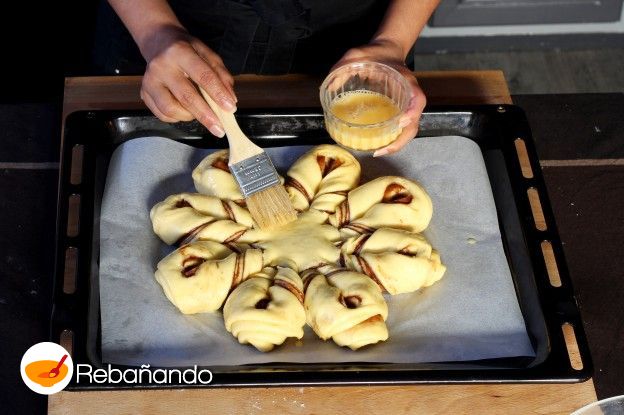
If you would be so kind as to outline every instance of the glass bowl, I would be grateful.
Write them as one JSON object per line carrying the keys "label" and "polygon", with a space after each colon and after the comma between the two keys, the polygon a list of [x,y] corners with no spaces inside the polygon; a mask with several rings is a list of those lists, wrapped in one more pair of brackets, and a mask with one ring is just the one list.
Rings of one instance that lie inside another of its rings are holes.
{"label": "glass bowl", "polygon": [[620,395],[595,402],[588,405],[575,411],[570,415],[624,415],[624,395]]}
{"label": "glass bowl", "polygon": [[411,91],[408,81],[396,70],[387,65],[373,62],[357,62],[342,66],[329,73],[320,87],[320,99],[324,114],[326,128],[329,134],[337,143],[354,150],[375,150],[383,147],[394,141],[402,131],[399,122],[409,103]]}

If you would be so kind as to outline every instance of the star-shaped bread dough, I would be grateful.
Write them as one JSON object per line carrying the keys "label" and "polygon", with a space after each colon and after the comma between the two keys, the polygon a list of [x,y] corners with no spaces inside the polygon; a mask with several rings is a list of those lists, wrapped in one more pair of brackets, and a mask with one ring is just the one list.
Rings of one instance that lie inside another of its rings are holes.
{"label": "star-shaped bread dough", "polygon": [[255,224],[228,166],[228,150],[216,151],[204,159],[191,173],[197,193],[182,193],[171,196],[153,207],[150,213],[154,232],[166,243],[180,246],[157,265],[156,278],[169,300],[184,313],[214,312],[222,308],[226,327],[241,343],[248,343],[262,351],[269,351],[290,337],[301,338],[305,320],[318,336],[355,350],[388,339],[386,323],[388,308],[383,293],[394,294],[408,293],[430,285],[441,279],[445,271],[439,255],[421,234],[431,222],[433,207],[431,199],[419,182],[398,176],[384,176],[359,185],[361,165],[347,150],[334,145],[320,145],[307,152],[292,165],[282,181],[299,216],[297,221],[275,230],[260,230]]}

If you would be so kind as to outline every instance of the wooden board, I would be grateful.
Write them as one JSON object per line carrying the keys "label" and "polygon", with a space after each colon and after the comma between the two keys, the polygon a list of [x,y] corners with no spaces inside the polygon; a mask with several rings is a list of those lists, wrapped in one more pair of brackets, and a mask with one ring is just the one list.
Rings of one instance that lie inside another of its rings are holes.
{"label": "wooden board", "polygon": [[[576,384],[510,385],[446,385],[376,386],[203,389],[93,392],[64,392],[48,397],[48,414],[167,414],[174,413],[197,414],[237,414],[378,413],[399,414],[412,413],[433,414],[557,414],[566,415],[596,399],[593,381]],[[453,71],[448,72],[424,72],[416,74],[431,104],[503,104],[512,103],[502,71]],[[321,79],[298,75],[271,77],[244,75],[236,78],[236,88],[240,106],[251,107],[292,106],[297,107],[318,106],[318,88]],[[135,109],[144,107],[139,97],[141,77],[103,77],[99,78],[70,78],[66,80],[63,115],[82,109]],[[577,361],[578,355],[571,358]]]}
{"label": "wooden board", "polygon": [[[510,104],[512,100],[502,71],[436,71],[415,73],[427,97],[430,104]],[[322,78],[303,75],[266,76],[242,75],[236,77],[235,89],[239,100],[238,104],[241,108],[278,107],[320,107],[319,90]],[[109,76],[107,77],[89,77],[67,78],[65,84],[64,104],[63,111],[64,116],[76,110],[93,109],[130,109],[145,108],[140,98],[141,76]]]}
{"label": "wooden board", "polygon": [[87,392],[63,392],[49,397],[49,415],[84,414],[94,415],[105,414],[268,414],[407,414],[443,415],[476,414],[526,415],[537,414],[568,415],[576,409],[595,399],[591,383],[577,385],[449,385],[397,386],[379,387],[367,386],[327,388],[323,387],[263,388],[143,391]]}

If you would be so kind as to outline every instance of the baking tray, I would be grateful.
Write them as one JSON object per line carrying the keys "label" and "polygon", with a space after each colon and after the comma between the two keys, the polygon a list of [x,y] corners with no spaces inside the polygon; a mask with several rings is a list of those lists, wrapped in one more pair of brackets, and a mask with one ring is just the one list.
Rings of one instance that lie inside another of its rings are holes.
{"label": "baking tray", "polygon": [[[529,337],[535,351],[535,357],[501,358],[475,361],[408,364],[367,363],[329,364],[306,364],[298,363],[211,367],[213,381],[209,386],[311,385],[461,383],[543,383],[584,381],[590,377],[593,370],[587,343],[556,227],[527,120],[521,108],[510,105],[428,107],[421,118],[418,136],[460,135],[475,141],[482,150],[495,201],[503,243]],[[74,363],[87,363],[95,367],[109,367],[101,361],[100,345],[99,284],[99,217],[108,164],[114,149],[122,143],[139,137],[159,135],[200,148],[223,148],[227,140],[216,140],[197,122],[170,124],[161,122],[146,111],[78,111],[67,116],[62,145],[57,225],[55,281],[50,340],[62,344],[71,350]],[[243,130],[262,147],[330,143],[320,108],[304,109],[240,109],[237,116]],[[176,384],[159,385],[146,383],[77,384],[74,376],[67,390],[194,387],[196,385]],[[555,287],[550,281],[542,248],[543,240],[551,243],[561,283]],[[563,330],[566,325],[571,328],[577,344],[580,362],[572,366]],[[541,202],[545,226],[536,226],[528,194],[536,191]],[[517,149],[519,142],[524,142],[532,174],[523,173]],[[128,366],[111,365],[112,368],[124,369]]]}

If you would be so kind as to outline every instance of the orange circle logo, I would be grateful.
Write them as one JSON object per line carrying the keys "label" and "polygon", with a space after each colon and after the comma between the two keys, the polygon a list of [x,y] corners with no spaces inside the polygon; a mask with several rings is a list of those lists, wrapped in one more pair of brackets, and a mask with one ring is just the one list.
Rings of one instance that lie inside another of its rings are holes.
{"label": "orange circle logo", "polygon": [[64,389],[69,383],[73,374],[73,362],[67,350],[55,343],[49,342],[42,342],[36,344],[27,350],[22,358],[20,367],[22,379],[27,386],[36,393],[48,395],[56,393]]}

